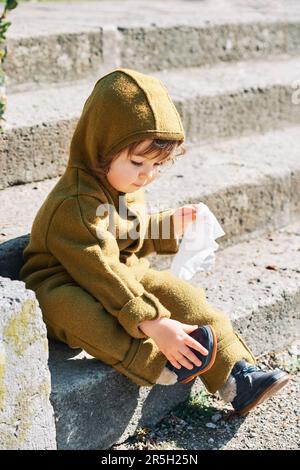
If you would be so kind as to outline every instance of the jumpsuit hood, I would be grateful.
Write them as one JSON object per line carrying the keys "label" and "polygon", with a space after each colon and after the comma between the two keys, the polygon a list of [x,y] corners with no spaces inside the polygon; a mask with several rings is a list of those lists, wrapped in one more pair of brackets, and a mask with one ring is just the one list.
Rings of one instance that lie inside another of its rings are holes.
{"label": "jumpsuit hood", "polygon": [[123,68],[115,70],[99,79],[96,83],[92,92],[85,103],[71,141],[68,167],[76,167],[91,172],[91,168],[97,168],[97,163],[100,159],[105,161],[131,143],[146,139],[174,140],[182,143],[185,138],[181,119],[162,81],[154,77],[140,73],[134,70]]}

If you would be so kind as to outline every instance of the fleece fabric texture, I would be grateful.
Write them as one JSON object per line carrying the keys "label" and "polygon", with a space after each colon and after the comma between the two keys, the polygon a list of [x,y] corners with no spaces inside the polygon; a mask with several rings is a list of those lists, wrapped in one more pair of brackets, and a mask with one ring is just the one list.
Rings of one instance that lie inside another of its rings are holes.
{"label": "fleece fabric texture", "polygon": [[[222,323],[226,317],[203,302],[203,291],[193,290],[194,300],[189,300],[190,286],[165,272],[153,274],[161,281],[157,292],[147,275],[153,271],[146,257],[149,253],[170,254],[178,252],[179,243],[174,233],[174,208],[149,215],[146,209],[144,189],[140,189],[133,193],[122,193],[113,188],[104,175],[96,176],[94,171],[100,159],[104,161],[131,143],[150,138],[156,138],[183,142],[185,137],[180,117],[164,85],[160,80],[129,69],[117,69],[98,80],[85,103],[71,141],[69,161],[66,170],[37,213],[31,231],[29,244],[24,251],[24,262],[19,278],[25,282],[27,288],[35,291],[50,336],[66,343],[72,347],[81,347],[95,357],[111,365],[139,385],[154,385],[167,361],[154,342],[138,328],[140,322],[161,317],[176,318],[187,323],[210,324],[219,323],[220,340],[235,345],[229,360],[219,358],[219,367],[227,363],[224,372],[216,369],[207,382],[211,390],[223,385],[235,361],[242,359],[252,362],[253,358],[233,333],[231,326],[223,330]],[[170,238],[163,237],[163,227],[166,220],[170,222]],[[129,212],[124,218],[124,209]]]}

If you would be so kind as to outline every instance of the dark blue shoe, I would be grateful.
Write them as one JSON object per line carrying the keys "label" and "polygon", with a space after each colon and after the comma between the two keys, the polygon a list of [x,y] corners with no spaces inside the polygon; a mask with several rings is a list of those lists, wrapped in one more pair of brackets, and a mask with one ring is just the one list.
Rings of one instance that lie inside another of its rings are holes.
{"label": "dark blue shoe", "polygon": [[194,379],[198,375],[202,374],[210,369],[214,363],[216,357],[217,345],[217,341],[215,333],[211,326],[202,326],[195,330],[188,335],[192,336],[196,340],[209,351],[207,356],[202,355],[200,352],[192,348],[193,353],[199,358],[202,364],[199,366],[194,365],[193,369],[188,369],[182,366],[179,370],[168,361],[166,367],[177,375],[177,381],[183,384],[187,383]]}
{"label": "dark blue shoe", "polygon": [[256,406],[260,404],[268,398],[276,393],[288,383],[290,376],[285,372],[280,370],[266,371],[259,369],[256,365],[250,364],[243,360],[238,362],[237,362],[231,372],[231,375],[236,379],[237,393],[234,399],[231,403],[238,415],[243,416],[245,415]]}

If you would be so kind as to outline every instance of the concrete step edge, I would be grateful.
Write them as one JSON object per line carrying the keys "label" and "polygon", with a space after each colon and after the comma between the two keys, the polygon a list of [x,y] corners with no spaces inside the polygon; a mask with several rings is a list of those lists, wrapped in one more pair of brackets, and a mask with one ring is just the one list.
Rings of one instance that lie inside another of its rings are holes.
{"label": "concrete step edge", "polygon": [[[61,5],[51,5],[51,18],[45,6],[23,5],[11,13],[12,25],[9,34],[9,54],[6,64],[6,70],[10,77],[9,86],[31,82],[33,87],[39,82],[51,81],[59,82],[63,76],[67,79],[81,78],[102,68],[120,66],[136,68],[144,71],[186,66],[201,66],[207,63],[245,59],[283,53],[294,54],[299,52],[300,43],[299,34],[300,13],[294,2],[290,7],[266,9],[262,12],[249,6],[222,4],[219,8],[211,3],[179,2],[152,2],[143,6],[142,13],[139,2],[101,2],[97,5],[94,1],[84,8],[79,3],[73,11]],[[214,15],[217,7],[218,18]],[[127,16],[130,7],[131,17]],[[69,21],[64,21],[66,14]],[[174,43],[177,50],[174,54]]]}
{"label": "concrete step edge", "polygon": [[[297,91],[294,87],[296,78],[300,73],[300,58],[295,61],[260,63],[227,65],[201,70],[197,69],[155,74],[165,82],[183,120],[187,141],[207,141],[248,134],[252,132],[261,132],[300,122],[300,107],[297,103],[296,97]],[[0,137],[0,144],[3,150],[2,171],[0,178],[0,189],[15,184],[30,182],[57,176],[67,161],[71,138],[85,101],[92,89],[92,83],[86,82],[68,87],[51,87],[32,93],[19,93],[10,96],[7,115],[7,130]],[[24,118],[24,108],[28,112]]]}
{"label": "concrete step edge", "polygon": [[[210,145],[187,145],[187,154],[183,157],[164,175],[145,188],[146,198],[149,212],[157,212],[191,203],[203,202],[208,205],[223,226],[226,236],[221,239],[221,247],[235,242],[243,237],[248,237],[258,231],[262,231],[272,227],[281,227],[291,222],[299,217],[300,209],[300,165],[298,152],[300,135],[299,128],[297,126],[259,135],[253,135],[237,139],[230,139]],[[5,242],[30,232],[32,222],[39,208],[59,179],[55,178],[43,181],[10,187],[0,191],[0,242]],[[1,250],[2,263],[7,257],[6,253],[11,253],[11,249],[4,243]]]}

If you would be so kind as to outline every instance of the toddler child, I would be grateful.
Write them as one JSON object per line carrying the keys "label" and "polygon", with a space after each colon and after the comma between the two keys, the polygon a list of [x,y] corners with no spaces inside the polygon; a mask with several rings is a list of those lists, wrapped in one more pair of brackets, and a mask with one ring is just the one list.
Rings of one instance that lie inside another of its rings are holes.
{"label": "toddler child", "polygon": [[[189,381],[198,374],[210,393],[219,391],[224,401],[229,401],[241,416],[288,383],[288,374],[282,371],[262,371],[255,364],[255,358],[239,334],[233,330],[229,317],[208,303],[203,288],[195,287],[171,274],[168,270],[157,271],[151,268],[147,255],[151,253],[172,254],[178,251],[180,238],[195,212],[193,204],[148,215],[145,203],[144,187],[152,182],[179,154],[183,154],[184,131],[180,117],[163,83],[154,77],[129,69],[119,68],[99,79],[85,103],[71,141],[69,160],[65,171],[40,208],[33,223],[29,243],[24,252],[24,264],[19,274],[27,288],[34,291],[41,307],[49,336],[65,343],[74,348],[81,348],[142,386],[164,385]],[[177,191],[175,182],[169,191]]]}

